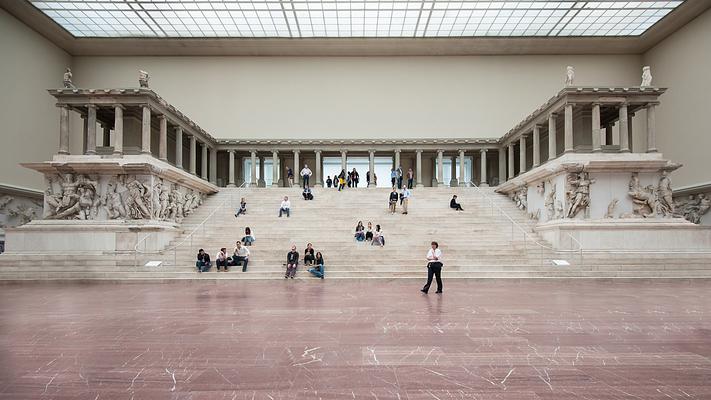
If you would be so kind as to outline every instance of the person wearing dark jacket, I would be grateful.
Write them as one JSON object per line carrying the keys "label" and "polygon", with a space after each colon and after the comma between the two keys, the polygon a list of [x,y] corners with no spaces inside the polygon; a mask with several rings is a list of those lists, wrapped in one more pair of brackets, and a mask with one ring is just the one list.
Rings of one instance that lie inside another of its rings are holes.
{"label": "person wearing dark jacket", "polygon": [[285,275],[285,279],[291,278],[292,279],[294,278],[298,263],[299,258],[299,254],[296,250],[296,246],[292,244],[291,251],[287,255],[287,267]]}
{"label": "person wearing dark jacket", "polygon": [[309,266],[313,264],[315,259],[314,254],[315,252],[312,243],[308,243],[306,248],[304,252],[304,261],[305,265],[309,265]]}
{"label": "person wearing dark jacket", "polygon": [[199,251],[197,255],[196,267],[199,273],[209,271],[211,264],[210,256],[203,250],[205,249],[199,249]]}
{"label": "person wearing dark jacket", "polygon": [[463,211],[463,209],[459,203],[457,203],[457,196],[455,195],[453,195],[453,197],[450,202],[450,208],[454,209],[458,211]]}
{"label": "person wearing dark jacket", "polygon": [[396,208],[398,200],[399,200],[399,196],[395,188],[394,186],[389,196],[389,210],[392,215],[396,212]]}

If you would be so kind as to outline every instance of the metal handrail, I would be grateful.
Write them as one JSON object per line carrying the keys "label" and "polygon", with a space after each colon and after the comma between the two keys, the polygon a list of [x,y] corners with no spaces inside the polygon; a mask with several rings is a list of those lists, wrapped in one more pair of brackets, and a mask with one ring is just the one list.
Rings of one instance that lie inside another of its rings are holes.
{"label": "metal handrail", "polygon": [[556,249],[546,244],[539,242],[535,237],[531,236],[523,226],[517,222],[505,211],[495,203],[493,198],[484,193],[474,182],[470,181],[469,184],[477,190],[481,197],[489,201],[491,205],[493,214],[493,209],[495,209],[508,220],[512,225],[512,241],[514,237],[514,228],[517,228],[523,235],[525,248],[527,244],[526,238],[528,237],[533,243],[541,248],[555,252],[564,253],[579,253],[580,259],[580,266],[583,266],[583,248],[581,243],[566,231],[566,235],[577,245],[577,249],[562,250]]}
{"label": "metal handrail", "polygon": [[[163,254],[172,250],[175,252],[177,248],[181,246],[189,239],[191,240],[191,248],[192,246],[192,237],[199,229],[203,228],[203,234],[206,225],[217,212],[222,210],[228,202],[231,206],[233,202],[232,194],[230,197],[226,199],[221,203],[205,218],[196,226],[192,229],[188,235],[184,237],[182,241],[175,245],[161,250],[156,250],[146,251],[145,248],[142,252],[138,247],[156,232],[152,232],[148,234],[142,239],[135,244],[134,248],[134,260],[135,262],[138,254]],[[245,182],[236,188],[244,188],[248,182]]]}

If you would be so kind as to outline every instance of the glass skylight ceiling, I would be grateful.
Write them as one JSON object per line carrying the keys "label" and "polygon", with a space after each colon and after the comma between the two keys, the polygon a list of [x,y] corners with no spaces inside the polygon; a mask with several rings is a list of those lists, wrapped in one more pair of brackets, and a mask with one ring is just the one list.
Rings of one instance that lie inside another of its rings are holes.
{"label": "glass skylight ceiling", "polygon": [[76,37],[234,37],[241,38],[264,37],[299,38],[326,37],[537,37],[606,36],[639,36],[684,1],[489,1],[411,0],[407,1],[369,0],[244,0],[29,0],[32,4]]}

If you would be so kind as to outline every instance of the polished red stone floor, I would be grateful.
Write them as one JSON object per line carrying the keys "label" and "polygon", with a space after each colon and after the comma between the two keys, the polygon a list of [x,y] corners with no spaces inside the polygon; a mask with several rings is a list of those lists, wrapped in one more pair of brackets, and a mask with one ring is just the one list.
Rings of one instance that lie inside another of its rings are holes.
{"label": "polished red stone floor", "polygon": [[418,281],[331,281],[327,280],[154,284],[49,284],[5,285],[0,287],[0,399],[461,399],[711,399],[711,282],[680,283],[528,282],[445,281],[445,295],[421,295]]}

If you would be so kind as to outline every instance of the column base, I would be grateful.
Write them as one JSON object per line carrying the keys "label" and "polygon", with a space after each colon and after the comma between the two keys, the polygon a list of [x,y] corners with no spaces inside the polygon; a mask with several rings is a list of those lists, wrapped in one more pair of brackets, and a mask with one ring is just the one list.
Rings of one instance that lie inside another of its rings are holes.
{"label": "column base", "polygon": [[256,183],[251,183],[247,186],[254,188],[258,186]]}
{"label": "column base", "polygon": [[483,182],[479,184],[479,187],[489,187],[489,184],[487,182]]}
{"label": "column base", "polygon": [[226,187],[229,188],[234,188],[237,186],[233,183],[228,184]]}
{"label": "column base", "polygon": [[437,187],[440,187],[443,188],[448,186],[444,183],[439,183],[438,182]]}
{"label": "column base", "polygon": [[469,185],[465,182],[460,182],[459,185],[459,187],[466,187]]}
{"label": "column base", "polygon": [[648,148],[647,153],[656,153],[659,151],[655,148],[651,148],[653,149],[649,149]]}
{"label": "column base", "polygon": [[420,183],[417,183],[415,186],[415,188],[423,188],[425,187],[424,184]]}
{"label": "column base", "polygon": [[321,183],[317,183],[315,184],[311,187],[318,188],[323,188],[323,184]]}

